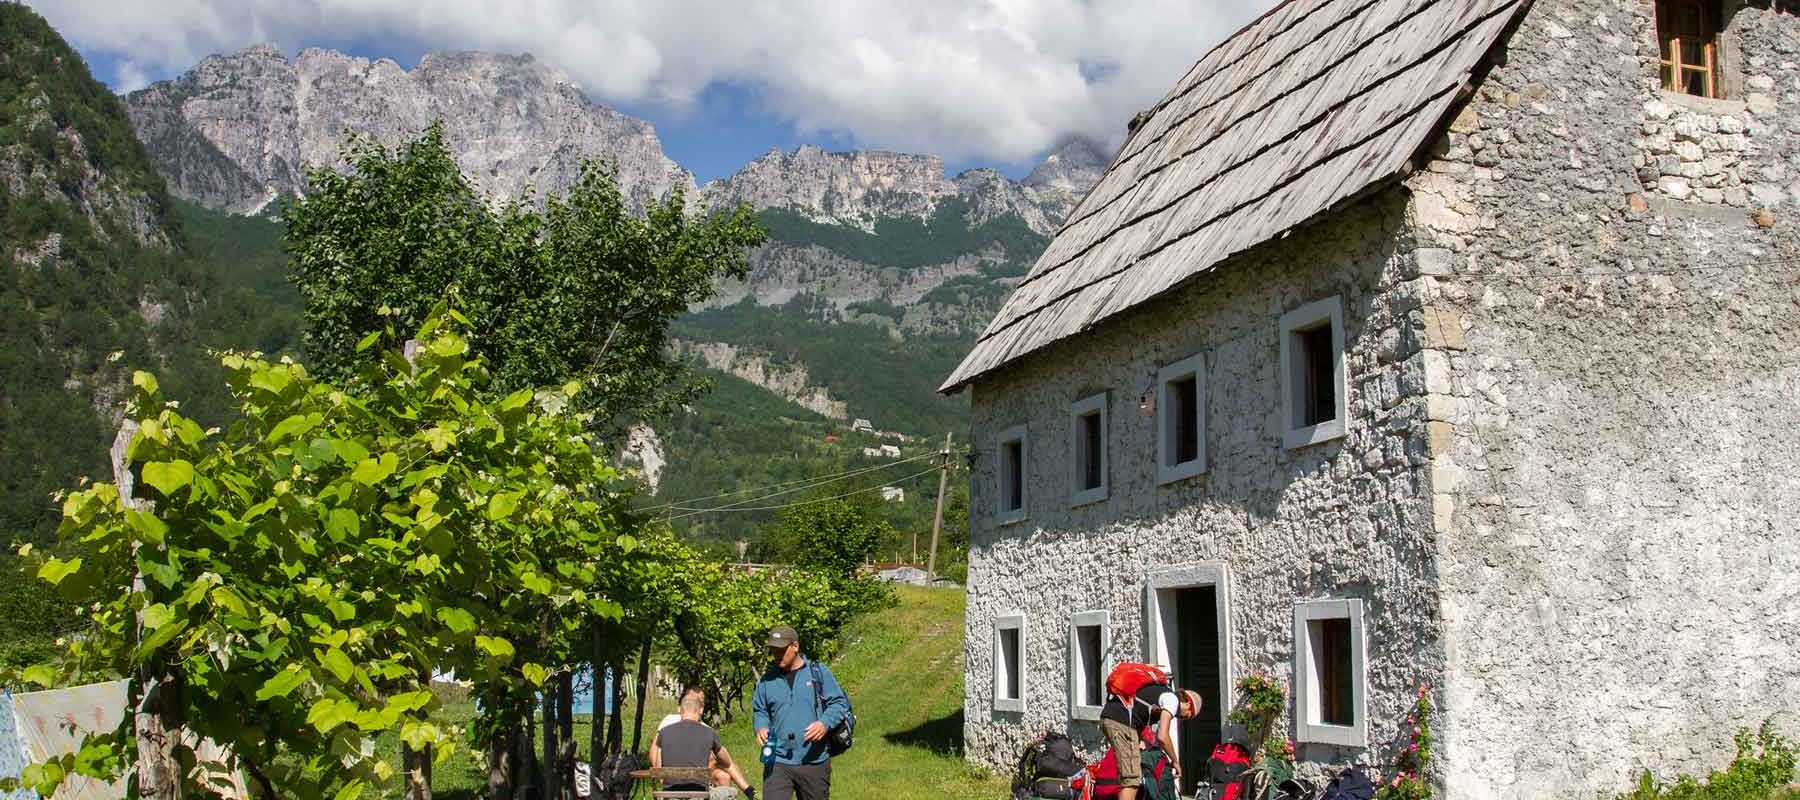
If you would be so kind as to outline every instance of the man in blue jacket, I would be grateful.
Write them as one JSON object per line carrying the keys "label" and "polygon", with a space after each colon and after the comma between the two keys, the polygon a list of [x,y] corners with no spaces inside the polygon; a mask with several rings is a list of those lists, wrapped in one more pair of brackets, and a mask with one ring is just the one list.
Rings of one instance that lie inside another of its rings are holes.
{"label": "man in blue jacket", "polygon": [[844,719],[850,708],[848,698],[828,667],[809,660],[802,654],[796,631],[787,625],[772,628],[767,644],[772,663],[757,684],[752,698],[753,722],[764,759],[763,799],[767,800],[829,800],[831,766],[826,739],[828,732]]}

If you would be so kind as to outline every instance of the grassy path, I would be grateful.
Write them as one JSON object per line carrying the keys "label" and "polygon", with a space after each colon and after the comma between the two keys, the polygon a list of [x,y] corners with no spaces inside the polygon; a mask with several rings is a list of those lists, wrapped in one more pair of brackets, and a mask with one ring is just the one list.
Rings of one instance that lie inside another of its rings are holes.
{"label": "grassy path", "polygon": [[[1008,796],[1006,780],[966,766],[962,752],[965,594],[959,589],[898,588],[899,606],[860,619],[847,628],[839,656],[827,662],[849,692],[860,721],[855,749],[834,760],[833,800],[883,800],[917,798],[1000,799]],[[437,796],[448,800],[472,800],[480,796],[483,770],[471,754],[465,753],[437,770],[433,780]],[[757,748],[747,711],[719,732],[725,745],[744,765],[753,785],[761,786],[760,764],[756,763]],[[658,720],[673,709],[673,701],[653,695],[645,714],[645,748]],[[439,715],[466,723],[473,711],[466,701],[448,704]],[[578,717],[575,733],[585,760],[587,721]],[[626,704],[627,745],[634,706]]]}

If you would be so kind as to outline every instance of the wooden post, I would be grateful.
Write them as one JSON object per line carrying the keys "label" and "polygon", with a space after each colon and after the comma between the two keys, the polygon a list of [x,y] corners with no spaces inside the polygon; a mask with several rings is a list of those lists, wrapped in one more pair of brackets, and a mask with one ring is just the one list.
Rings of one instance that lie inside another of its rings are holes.
{"label": "wooden post", "polygon": [[649,661],[654,631],[654,622],[651,627],[644,632],[640,649],[637,673],[636,692],[632,746],[632,753],[640,752],[641,737],[647,701],[649,678]]}
{"label": "wooden post", "polygon": [[[138,757],[136,769],[139,796],[145,800],[178,800],[181,796],[181,774],[177,754],[180,720],[175,703],[178,684],[174,677],[156,674],[147,666],[139,668],[136,684],[138,702],[134,712],[134,727]],[[139,427],[135,420],[127,418],[123,422],[110,450],[111,464],[123,508],[149,511],[149,502],[134,500],[134,477],[127,462],[127,449]],[[134,593],[144,592],[146,587],[142,574],[133,566],[132,589]],[[137,611],[134,635],[142,642],[143,612]],[[134,565],[139,544],[133,542]]]}
{"label": "wooden post", "polygon": [[945,496],[952,458],[951,453],[953,433],[947,433],[942,454],[943,459],[940,469],[940,478],[929,553],[928,568],[928,585],[936,579],[935,561],[939,540],[945,502]]}

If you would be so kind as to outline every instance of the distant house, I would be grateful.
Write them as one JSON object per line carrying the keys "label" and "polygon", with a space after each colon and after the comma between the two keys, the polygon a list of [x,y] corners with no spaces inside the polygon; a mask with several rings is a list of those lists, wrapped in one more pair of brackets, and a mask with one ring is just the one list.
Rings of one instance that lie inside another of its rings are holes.
{"label": "distant house", "polygon": [[900,447],[893,445],[889,445],[883,444],[878,447],[878,451],[882,456],[890,458],[899,458],[901,455]]}
{"label": "distant house", "polygon": [[905,498],[905,491],[903,487],[891,486],[882,486],[881,492],[882,497],[885,502],[903,502]]}
{"label": "distant house", "polygon": [[854,432],[875,433],[875,429],[873,425],[869,420],[862,418],[857,418],[852,422],[851,430]]}
{"label": "distant house", "polygon": [[1392,765],[1412,734],[1405,718],[1420,686],[1438,703],[1434,779],[1449,798],[1588,796],[1626,791],[1643,767],[1703,774],[1730,759],[1732,731],[1772,715],[1792,729],[1800,717],[1800,400],[1800,306],[1793,291],[1800,262],[1800,94],[1794,84],[1800,22],[1786,4],[1708,0],[1414,0],[1379,4],[1287,0],[1206,54],[1131,132],[1121,151],[942,388],[970,392],[972,445],[965,741],[969,758],[1004,769],[1039,729],[1066,728],[1093,749],[1102,675],[1118,660],[1155,660],[1205,696],[1206,714],[1179,729],[1189,792],[1235,701],[1234,681],[1256,669],[1279,677],[1295,701],[1282,723],[1309,774],[1356,760]]}
{"label": "distant house", "polygon": [[876,579],[882,582],[922,586],[929,584],[929,575],[924,568],[916,565],[900,563],[876,564],[873,569]]}

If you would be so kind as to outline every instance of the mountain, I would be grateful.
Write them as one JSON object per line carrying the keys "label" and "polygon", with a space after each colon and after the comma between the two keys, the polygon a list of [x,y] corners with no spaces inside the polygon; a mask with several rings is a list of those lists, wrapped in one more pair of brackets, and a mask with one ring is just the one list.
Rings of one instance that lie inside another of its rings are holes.
{"label": "mountain", "polygon": [[[683,416],[635,429],[628,450],[636,464],[659,464],[658,497],[680,499],[878,464],[862,454],[876,439],[846,430],[859,417],[892,434],[935,440],[966,425],[966,400],[941,398],[933,392],[1104,167],[1111,153],[1084,138],[1066,138],[1020,182],[989,168],[948,175],[938,156],[874,151],[832,152],[810,146],[768,152],[732,174],[701,186],[665,155],[651,125],[590,101],[562,72],[531,57],[468,53],[426,55],[413,69],[312,48],[291,59],[269,46],[207,57],[187,73],[131,94],[126,101],[139,138],[177,196],[208,207],[242,213],[261,209],[273,198],[302,193],[306,168],[337,165],[346,131],[391,144],[409,139],[438,117],[466,175],[501,200],[566,188],[584,156],[614,159],[626,195],[641,202],[682,188],[695,212],[750,204],[771,236],[753,255],[746,279],[724,281],[714,297],[671,328],[677,346],[716,387]],[[676,522],[717,542],[753,534],[766,512]],[[928,524],[930,492],[914,487],[892,513],[897,525]]]}
{"label": "mountain", "polygon": [[[34,12],[16,3],[0,3],[0,454],[0,541],[53,547],[59,512],[53,493],[76,486],[84,478],[111,479],[105,455],[122,412],[121,402],[133,368],[154,369],[170,396],[182,398],[182,411],[205,421],[221,420],[227,402],[222,373],[206,352],[211,348],[288,349],[296,339],[297,317],[290,302],[254,287],[280,284],[284,261],[268,259],[268,221],[230,218],[197,208],[185,209],[167,193],[164,180],[135,138],[123,103],[89,74],[81,58]],[[0,551],[0,664],[16,664],[40,652],[69,618],[40,587],[20,587],[19,559],[10,545]],[[204,254],[229,250],[233,258],[231,270],[217,269]]]}
{"label": "mountain", "polygon": [[577,177],[582,158],[602,155],[616,162],[621,187],[638,202],[663,196],[677,186],[691,190],[694,179],[664,154],[651,124],[589,101],[565,74],[530,57],[470,52],[429,54],[410,71],[387,59],[371,61],[324,49],[306,49],[292,60],[267,44],[227,55],[211,55],[180,77],[131,93],[126,100],[140,137],[178,196],[212,207],[238,212],[258,209],[276,197],[297,195],[304,190],[306,168],[316,165],[339,166],[346,130],[389,144],[412,137],[439,117],[445,121],[445,136],[466,171],[490,195],[503,200],[525,196],[533,187],[560,192]]}

